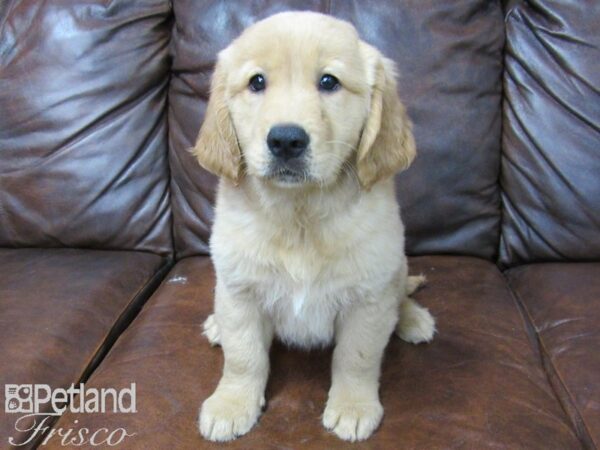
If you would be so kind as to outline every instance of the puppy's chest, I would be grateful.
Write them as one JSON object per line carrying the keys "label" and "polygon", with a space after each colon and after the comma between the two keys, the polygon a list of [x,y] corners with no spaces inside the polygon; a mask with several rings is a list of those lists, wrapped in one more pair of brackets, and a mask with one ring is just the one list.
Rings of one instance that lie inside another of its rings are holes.
{"label": "puppy's chest", "polygon": [[254,284],[256,298],[263,310],[271,319],[276,335],[286,343],[302,347],[312,347],[326,345],[332,341],[334,334],[336,317],[343,309],[356,300],[357,294],[355,288],[332,285],[322,286],[318,284],[305,284],[297,283],[283,277],[275,277],[268,283],[259,282]]}
{"label": "puppy's chest", "polygon": [[274,324],[276,334],[285,342],[305,347],[324,345],[333,339],[336,318],[340,311],[358,299],[359,295],[355,271],[351,269],[350,262],[341,249],[336,253],[333,249],[310,245],[305,245],[299,248],[283,248],[277,245],[269,249],[262,255],[256,254],[253,273],[247,281],[252,288],[257,299]]}

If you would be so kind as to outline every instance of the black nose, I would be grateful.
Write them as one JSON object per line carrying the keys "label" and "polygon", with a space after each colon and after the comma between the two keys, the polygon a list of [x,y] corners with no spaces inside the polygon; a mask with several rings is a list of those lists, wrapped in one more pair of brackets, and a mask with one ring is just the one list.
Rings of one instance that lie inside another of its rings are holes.
{"label": "black nose", "polygon": [[285,159],[285,160],[298,157],[304,153],[308,146],[310,139],[308,135],[303,128],[295,125],[289,125],[279,125],[272,127],[267,137],[267,144],[272,154],[276,157]]}

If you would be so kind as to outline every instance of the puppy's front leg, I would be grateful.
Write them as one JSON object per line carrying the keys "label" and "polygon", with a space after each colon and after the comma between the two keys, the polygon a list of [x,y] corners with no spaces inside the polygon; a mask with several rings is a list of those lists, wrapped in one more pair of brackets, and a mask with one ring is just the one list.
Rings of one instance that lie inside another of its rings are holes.
{"label": "puppy's front leg", "polygon": [[215,391],[203,404],[200,411],[199,425],[201,434],[207,439],[214,441],[229,441],[248,432],[256,422],[264,405],[264,393],[268,376],[269,366],[268,354],[273,335],[272,327],[259,309],[255,299],[237,298],[229,294],[224,287],[218,284],[215,295],[215,318],[220,330],[221,343],[224,354],[224,367],[222,377]]}
{"label": "puppy's front leg", "polygon": [[369,437],[378,426],[383,416],[383,409],[378,395],[380,369],[383,353],[397,320],[397,301],[389,293],[386,298],[354,307],[337,318],[336,326],[336,345],[333,356],[332,369],[332,383],[323,417],[323,423],[326,428],[333,430],[338,437],[351,441],[363,440]]}

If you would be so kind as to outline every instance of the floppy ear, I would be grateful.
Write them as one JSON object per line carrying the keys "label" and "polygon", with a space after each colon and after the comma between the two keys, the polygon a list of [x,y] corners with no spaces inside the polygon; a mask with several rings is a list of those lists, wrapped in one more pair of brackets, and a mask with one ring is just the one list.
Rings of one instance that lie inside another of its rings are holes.
{"label": "floppy ear", "polygon": [[219,176],[227,177],[235,183],[239,181],[241,169],[241,153],[236,134],[230,115],[226,99],[226,71],[224,67],[223,58],[220,54],[216,65],[211,84],[211,92],[204,119],[193,152],[202,167]]}
{"label": "floppy ear", "polygon": [[416,155],[415,141],[412,132],[412,125],[401,102],[397,93],[395,65],[392,61],[383,57],[374,47],[361,42],[361,49],[367,64],[367,72],[372,89],[369,113],[363,129],[357,152],[357,173],[362,186],[367,189],[379,180],[387,178],[408,167]]}

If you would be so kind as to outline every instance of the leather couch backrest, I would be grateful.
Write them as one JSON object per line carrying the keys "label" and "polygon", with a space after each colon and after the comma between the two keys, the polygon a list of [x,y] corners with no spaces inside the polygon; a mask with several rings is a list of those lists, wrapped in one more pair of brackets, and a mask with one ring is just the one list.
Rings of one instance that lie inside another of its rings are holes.
{"label": "leather couch backrest", "polygon": [[530,0],[511,9],[507,17],[507,38],[504,83],[505,92],[502,167],[502,197],[504,210],[499,262],[505,266],[537,261],[560,260],[597,260],[600,256],[600,36],[599,28],[600,4],[597,0]]}
{"label": "leather couch backrest", "polygon": [[407,230],[407,251],[412,254],[455,253],[494,258],[498,249],[500,217],[500,197],[498,183],[500,159],[502,51],[504,41],[504,23],[500,1],[468,0],[445,2],[431,0],[383,1],[379,2],[294,0],[279,1],[215,0],[179,0],[174,3],[175,25],[172,39],[173,71],[169,94],[169,156],[171,165],[175,247],[179,256],[206,253],[213,213],[215,178],[201,169],[189,153],[201,124],[209,92],[209,84],[216,54],[251,23],[281,10],[306,9],[328,13],[353,22],[364,39],[377,47],[397,62],[401,74],[399,90],[413,120],[419,155],[411,168],[397,177],[397,189]]}
{"label": "leather couch backrest", "polygon": [[170,68],[168,49],[171,27],[171,9],[169,0],[55,1],[15,0],[0,3],[0,247],[81,247],[131,249],[168,253],[172,250],[168,182],[166,96]]}

